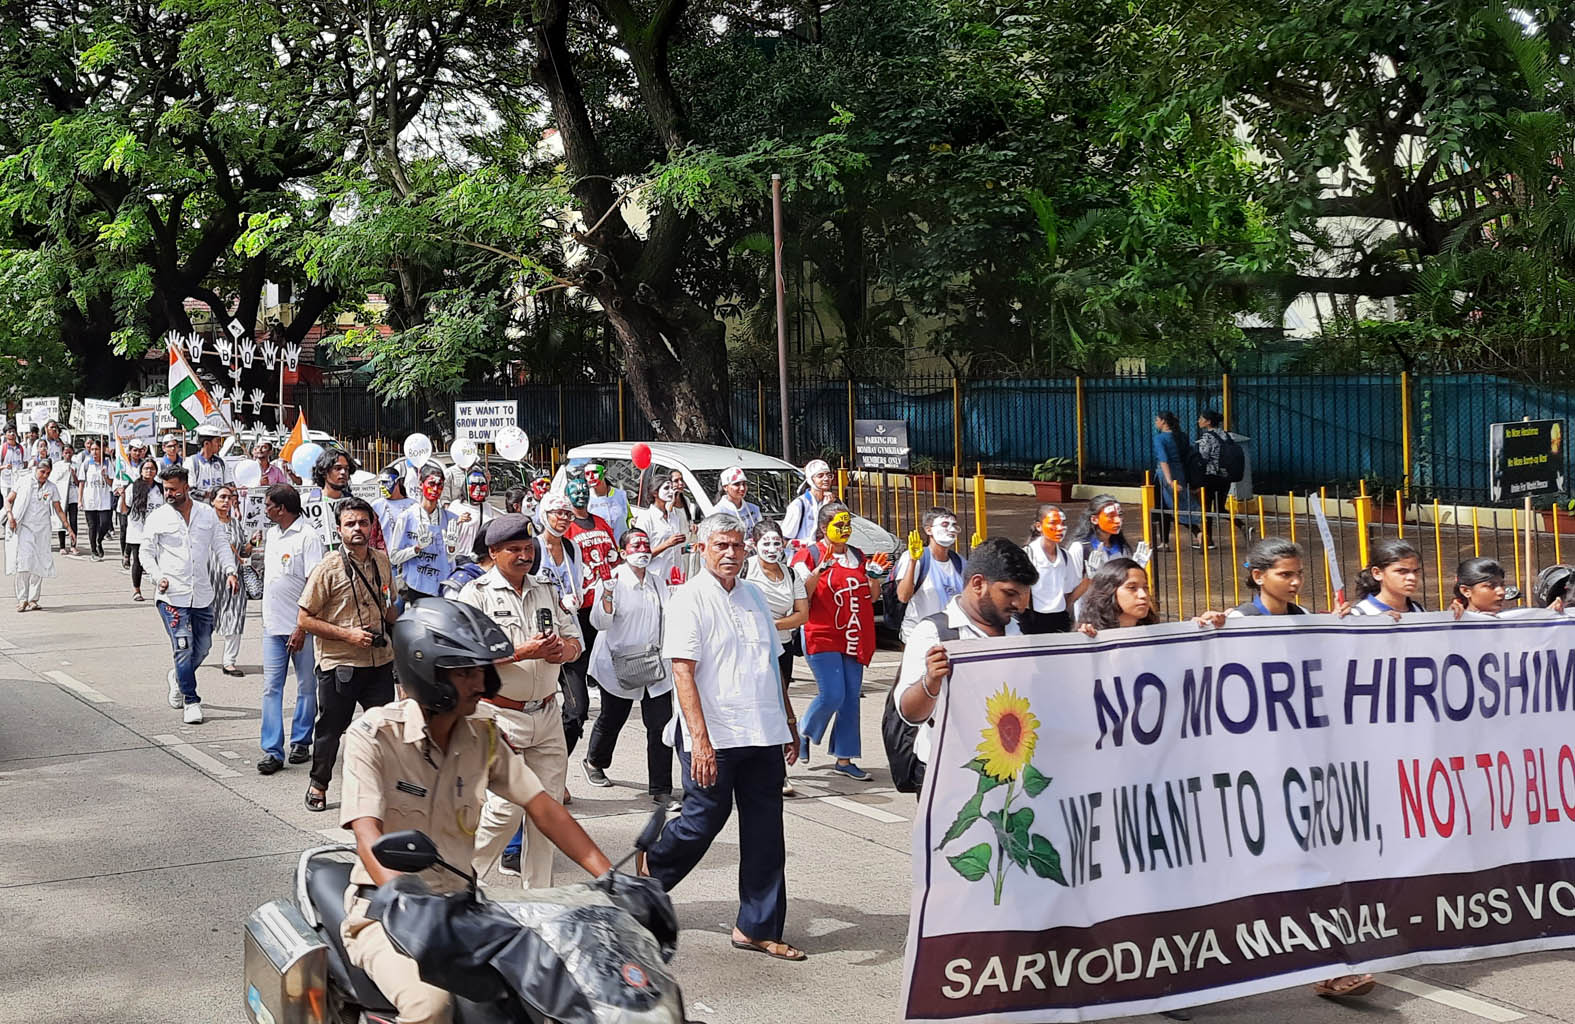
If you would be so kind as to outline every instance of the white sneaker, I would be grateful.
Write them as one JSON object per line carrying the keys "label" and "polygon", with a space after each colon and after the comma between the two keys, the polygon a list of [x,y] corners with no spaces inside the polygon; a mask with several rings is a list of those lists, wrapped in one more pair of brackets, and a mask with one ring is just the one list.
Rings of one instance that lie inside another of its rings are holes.
{"label": "white sneaker", "polygon": [[168,700],[171,707],[178,710],[184,706],[184,699],[175,671],[171,668],[167,677],[169,689]]}
{"label": "white sneaker", "polygon": [[204,721],[202,709],[200,702],[192,702],[184,705],[184,709],[183,720],[185,724],[200,724]]}

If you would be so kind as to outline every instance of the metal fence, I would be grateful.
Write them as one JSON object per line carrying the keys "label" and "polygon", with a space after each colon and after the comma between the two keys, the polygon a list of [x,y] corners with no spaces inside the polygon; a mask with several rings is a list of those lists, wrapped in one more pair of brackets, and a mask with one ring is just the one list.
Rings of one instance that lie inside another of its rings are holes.
{"label": "metal fence", "polygon": [[[1161,409],[1177,413],[1189,434],[1199,411],[1210,408],[1225,412],[1228,428],[1246,438],[1255,485],[1270,492],[1324,486],[1354,492],[1362,480],[1374,494],[1401,489],[1421,499],[1485,502],[1488,490],[1487,424],[1526,417],[1570,420],[1575,414],[1575,392],[1482,375],[1408,377],[1404,375],[1078,378],[1034,380],[962,380],[943,375],[917,376],[891,382],[808,380],[793,384],[789,398],[794,458],[849,458],[854,419],[904,419],[918,469],[984,468],[996,476],[1026,476],[1033,465],[1053,455],[1072,460],[1079,482],[1138,482],[1154,465],[1152,421]],[[538,443],[566,448],[597,439],[651,440],[652,428],[636,407],[631,390],[617,384],[469,388],[431,408],[411,398],[386,403],[359,387],[298,388],[295,397],[315,426],[342,436],[401,437],[418,429],[440,439],[449,434],[453,401],[515,399],[521,427]],[[728,436],[737,447],[780,453],[781,433],[774,382],[760,381],[731,388]]]}

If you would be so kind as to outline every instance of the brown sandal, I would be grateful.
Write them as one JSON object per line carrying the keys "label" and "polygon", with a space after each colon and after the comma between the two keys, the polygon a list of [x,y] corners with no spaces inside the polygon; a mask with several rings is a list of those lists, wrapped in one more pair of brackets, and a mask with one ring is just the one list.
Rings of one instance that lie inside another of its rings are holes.
{"label": "brown sandal", "polygon": [[1354,998],[1364,996],[1371,992],[1376,985],[1375,979],[1369,974],[1340,976],[1318,982],[1312,988],[1316,995],[1327,998]]}
{"label": "brown sandal", "polygon": [[806,953],[784,942],[771,940],[741,940],[734,936],[731,941],[733,947],[740,950],[756,952],[776,959],[793,962],[800,962],[807,959]]}

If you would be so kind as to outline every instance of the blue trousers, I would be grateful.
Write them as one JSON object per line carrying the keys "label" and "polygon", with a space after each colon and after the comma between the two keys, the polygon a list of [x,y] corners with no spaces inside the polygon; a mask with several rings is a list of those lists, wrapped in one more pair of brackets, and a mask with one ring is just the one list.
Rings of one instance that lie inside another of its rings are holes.
{"label": "blue trousers", "polygon": [[861,756],[860,710],[859,703],[864,668],[856,659],[838,651],[805,655],[816,681],[818,692],[805,713],[800,725],[801,732],[816,744],[820,743],[828,725],[833,720],[829,751],[834,757],[852,759]]}
{"label": "blue trousers", "polygon": [[648,871],[670,892],[698,865],[730,816],[736,801],[739,820],[739,857],[738,880],[740,907],[736,922],[739,932],[751,940],[781,941],[784,930],[787,904],[782,786],[786,772],[782,746],[728,748],[716,750],[717,780],[711,787],[698,787],[691,777],[690,760],[680,729],[676,741],[684,791],[681,815],[668,823],[647,856]]}
{"label": "blue trousers", "polygon": [[211,607],[187,608],[173,606],[158,600],[156,606],[171,641],[174,667],[178,684],[187,704],[200,703],[196,685],[196,672],[208,655],[211,645],[214,617]]}
{"label": "blue trousers", "polygon": [[315,675],[313,638],[308,634],[301,649],[292,655],[287,648],[289,634],[263,635],[263,690],[261,714],[261,750],[281,760],[285,759],[282,705],[287,672],[293,663],[296,682],[296,698],[290,737],[291,745],[311,745],[317,705],[317,680]]}

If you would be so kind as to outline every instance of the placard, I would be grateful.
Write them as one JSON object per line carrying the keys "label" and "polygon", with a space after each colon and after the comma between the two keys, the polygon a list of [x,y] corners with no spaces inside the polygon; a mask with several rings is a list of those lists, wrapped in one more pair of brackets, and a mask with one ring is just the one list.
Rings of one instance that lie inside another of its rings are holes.
{"label": "placard", "polygon": [[1540,609],[1497,619],[1416,613],[1400,621],[1322,616],[1234,618],[1218,631],[1184,623],[1106,632],[954,642],[913,838],[914,883],[903,997],[905,1019],[1004,1023],[1091,1020],[1181,1008],[1358,973],[1575,946],[1575,749],[1568,724],[1575,711],[1575,618]]}
{"label": "placard", "polygon": [[117,408],[106,412],[108,434],[119,443],[135,438],[143,439],[151,447],[156,434],[155,423],[155,409],[149,405],[130,408]]}
{"label": "placard", "polygon": [[86,417],[85,408],[81,400],[73,398],[71,402],[68,424],[73,428],[83,431]]}
{"label": "placard", "polygon": [[120,407],[118,402],[112,400],[90,399],[84,401],[84,417],[81,427],[84,433],[96,435],[106,435],[110,433],[109,414]]}
{"label": "placard", "polygon": [[1564,490],[1566,458],[1563,448],[1564,422],[1557,420],[1534,420],[1491,424],[1489,441],[1491,474],[1490,499],[1496,502],[1548,496]]}
{"label": "placard", "polygon": [[856,460],[859,468],[866,469],[907,471],[910,466],[910,453],[906,420],[854,420],[854,445]]}
{"label": "placard", "polygon": [[58,397],[24,397],[21,404],[21,418],[24,429],[28,424],[35,424],[41,427],[51,419],[58,419],[60,403]]}
{"label": "placard", "polygon": [[513,400],[455,402],[455,438],[472,440],[478,444],[491,443],[498,430],[511,426],[517,426],[517,402]]}
{"label": "placard", "polygon": [[247,538],[263,533],[269,524],[265,512],[267,489],[255,487],[246,490],[241,505],[241,515],[243,530]]}

